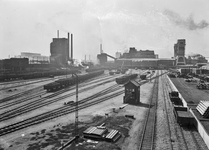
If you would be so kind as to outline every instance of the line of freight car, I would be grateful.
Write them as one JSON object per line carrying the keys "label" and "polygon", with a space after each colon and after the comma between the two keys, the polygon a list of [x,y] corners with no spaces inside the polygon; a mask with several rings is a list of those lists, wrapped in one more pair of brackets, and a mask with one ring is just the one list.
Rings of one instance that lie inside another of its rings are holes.
{"label": "line of freight car", "polygon": [[105,69],[103,68],[88,68],[87,70],[86,68],[86,72],[90,72],[101,71]]}
{"label": "line of freight car", "polygon": [[129,75],[125,75],[121,77],[115,79],[117,84],[123,84],[129,81],[130,80],[134,79],[139,75],[135,74],[127,74]]}
{"label": "line of freight car", "polygon": [[173,91],[169,93],[169,97],[171,101],[174,105],[183,106],[183,104],[181,98],[179,98],[179,93],[177,91]]}
{"label": "line of freight car", "polygon": [[[69,77],[71,78],[57,80],[57,81],[44,85],[44,89],[46,89],[48,91],[55,91],[69,86],[77,84],[76,83],[76,78],[74,77]],[[88,79],[101,75],[104,73],[104,70],[100,71],[91,72],[83,75],[78,75],[78,82],[81,82]]]}
{"label": "line of freight car", "polygon": [[[62,75],[65,75],[66,73],[66,70],[58,70],[60,71],[55,71],[35,72],[19,73],[15,74],[17,73],[9,74],[1,74],[0,77],[0,81],[6,82],[7,81],[15,80],[24,79],[33,79],[35,78],[50,77]],[[68,74],[76,73],[80,72],[77,70],[69,70],[71,71],[67,71]]]}

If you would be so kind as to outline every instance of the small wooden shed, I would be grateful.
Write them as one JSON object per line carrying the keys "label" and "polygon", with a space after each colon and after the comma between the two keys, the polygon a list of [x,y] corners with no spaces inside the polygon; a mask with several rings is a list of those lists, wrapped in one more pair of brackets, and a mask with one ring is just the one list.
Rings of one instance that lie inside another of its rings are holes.
{"label": "small wooden shed", "polygon": [[133,80],[131,80],[123,86],[125,86],[125,94],[123,102],[125,103],[134,104],[139,104],[140,102],[140,85],[137,81]]}

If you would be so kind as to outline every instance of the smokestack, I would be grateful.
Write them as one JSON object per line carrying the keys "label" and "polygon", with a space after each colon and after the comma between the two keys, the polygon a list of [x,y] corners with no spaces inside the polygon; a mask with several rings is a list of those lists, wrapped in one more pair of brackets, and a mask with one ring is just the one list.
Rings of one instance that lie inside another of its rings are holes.
{"label": "smokestack", "polygon": [[85,56],[85,63],[86,61],[86,54]]}
{"label": "smokestack", "polygon": [[73,59],[73,34],[71,34],[71,59]]}
{"label": "smokestack", "polygon": [[57,38],[59,38],[59,30],[57,30]]}
{"label": "smokestack", "polygon": [[102,44],[100,44],[100,53],[103,53],[102,48]]}
{"label": "smokestack", "polygon": [[90,60],[90,54],[89,56],[89,62]]}
{"label": "smokestack", "polygon": [[68,31],[68,40],[67,53],[67,62],[69,60],[69,56],[70,46],[69,47],[70,41],[69,43],[70,39],[70,34],[69,36],[70,33]]}

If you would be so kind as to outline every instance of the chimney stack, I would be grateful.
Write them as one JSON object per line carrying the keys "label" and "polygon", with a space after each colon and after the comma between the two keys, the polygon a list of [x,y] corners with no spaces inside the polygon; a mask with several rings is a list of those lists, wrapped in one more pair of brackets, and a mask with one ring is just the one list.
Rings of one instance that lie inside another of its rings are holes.
{"label": "chimney stack", "polygon": [[68,31],[68,42],[67,55],[67,62],[69,60],[69,56],[70,46],[69,47],[70,41],[70,34],[69,36],[70,33]]}
{"label": "chimney stack", "polygon": [[102,48],[102,44],[100,44],[100,53],[103,53]]}
{"label": "chimney stack", "polygon": [[59,30],[57,30],[57,38],[59,38]]}
{"label": "chimney stack", "polygon": [[71,34],[71,58],[73,61],[73,34]]}

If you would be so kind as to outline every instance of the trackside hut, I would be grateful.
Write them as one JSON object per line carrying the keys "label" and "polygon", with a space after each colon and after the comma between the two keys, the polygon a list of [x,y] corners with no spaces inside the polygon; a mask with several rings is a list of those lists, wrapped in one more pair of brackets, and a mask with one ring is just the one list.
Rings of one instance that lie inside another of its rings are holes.
{"label": "trackside hut", "polygon": [[140,102],[140,85],[137,81],[133,80],[130,81],[124,85],[125,87],[125,92],[124,101],[123,101],[124,103],[135,104],[139,104]]}

